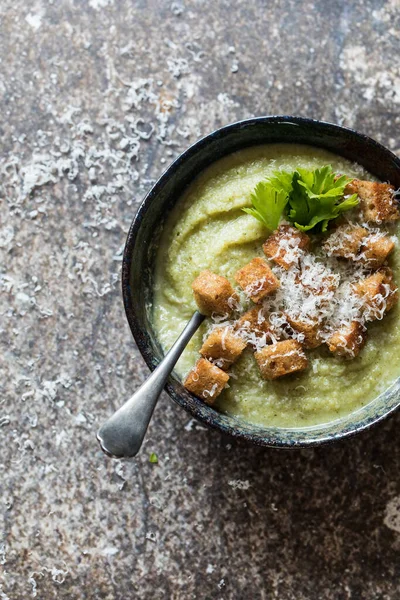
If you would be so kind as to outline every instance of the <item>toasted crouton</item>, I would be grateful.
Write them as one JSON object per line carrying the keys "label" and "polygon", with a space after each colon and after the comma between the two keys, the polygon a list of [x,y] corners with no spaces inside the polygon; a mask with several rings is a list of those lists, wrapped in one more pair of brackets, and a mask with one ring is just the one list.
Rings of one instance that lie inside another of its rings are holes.
{"label": "toasted crouton", "polygon": [[368,234],[367,230],[360,226],[348,223],[339,226],[326,240],[323,246],[328,256],[333,256],[341,258],[348,258],[355,259],[363,240]]}
{"label": "toasted crouton", "polygon": [[299,250],[305,250],[309,248],[310,244],[310,239],[308,235],[289,225],[281,225],[266,241],[263,245],[263,250],[266,256],[287,270],[293,265],[297,264],[299,256]]}
{"label": "toasted crouton", "polygon": [[254,355],[259,366],[262,377],[267,380],[271,380],[293,373],[303,370],[308,367],[308,361],[300,343],[294,340],[287,340],[278,342],[274,344],[266,346],[254,354]]}
{"label": "toasted crouton", "polygon": [[380,234],[373,234],[364,239],[361,250],[360,260],[368,266],[373,269],[380,267],[385,261],[396,245],[390,237]]}
{"label": "toasted crouton", "polygon": [[184,387],[192,393],[202,399],[208,404],[212,405],[217,397],[222,391],[229,379],[229,375],[219,368],[204,358],[200,358],[187,376],[183,383]]}
{"label": "toasted crouton", "polygon": [[355,358],[359,353],[365,344],[367,336],[366,328],[359,321],[354,321],[349,325],[343,326],[336,331],[328,340],[327,343],[330,351],[336,355],[345,357],[349,359]]}
{"label": "toasted crouton", "polygon": [[235,325],[235,329],[240,332],[243,331],[247,332],[249,331],[253,331],[261,333],[270,333],[271,329],[269,320],[262,307],[256,306],[246,312],[236,321]]}
{"label": "toasted crouton", "polygon": [[215,364],[215,365],[224,370],[228,369],[239,357],[247,345],[245,341],[243,341],[239,335],[235,335],[229,327],[221,327],[213,330],[204,342],[200,350],[200,354]]}
{"label": "toasted crouton", "polygon": [[400,215],[397,202],[394,197],[394,187],[388,184],[355,179],[348,183],[344,191],[346,195],[357,193],[359,197],[360,202],[359,206],[366,220],[367,221],[377,223],[395,221],[399,219]]}
{"label": "toasted crouton", "polygon": [[303,335],[305,337],[301,340],[300,340],[305,349],[310,349],[315,348],[321,345],[322,341],[320,333],[320,327],[319,323],[311,320],[297,319],[293,318],[286,313],[286,318],[291,327],[297,332]]}
{"label": "toasted crouton", "polygon": [[280,285],[279,281],[264,260],[260,258],[255,258],[246,265],[235,273],[235,280],[240,286],[251,300],[256,303],[260,302],[264,297],[274,292]]}
{"label": "toasted crouton", "polygon": [[269,318],[260,306],[255,306],[242,315],[234,324],[235,329],[240,336],[251,346],[254,348],[261,343],[270,343],[277,338],[277,334],[272,327]]}
{"label": "toasted crouton", "polygon": [[388,267],[380,269],[366,278],[353,285],[354,292],[361,298],[363,305],[363,313],[366,320],[371,321],[380,319],[398,302],[398,294],[397,287],[393,279],[393,272]]}
{"label": "toasted crouton", "polygon": [[205,315],[210,316],[214,313],[221,315],[230,315],[235,309],[238,304],[238,296],[227,279],[213,273],[207,270],[201,272],[192,284],[192,288],[195,300],[200,312]]}

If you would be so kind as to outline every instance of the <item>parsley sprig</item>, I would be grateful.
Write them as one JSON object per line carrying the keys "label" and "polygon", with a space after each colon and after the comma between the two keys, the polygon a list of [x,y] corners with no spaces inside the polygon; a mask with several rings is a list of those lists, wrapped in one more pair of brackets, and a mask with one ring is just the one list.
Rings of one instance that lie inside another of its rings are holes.
{"label": "parsley sprig", "polygon": [[243,208],[243,211],[253,216],[263,223],[271,232],[277,228],[280,220],[283,215],[301,231],[326,231],[329,221],[336,218],[342,213],[356,207],[359,201],[356,193],[345,199],[343,198],[345,186],[351,179],[345,176],[336,177],[331,165],[326,165],[321,168],[313,170],[299,168],[293,172],[277,171],[266,181],[258,183],[251,196],[252,208]]}

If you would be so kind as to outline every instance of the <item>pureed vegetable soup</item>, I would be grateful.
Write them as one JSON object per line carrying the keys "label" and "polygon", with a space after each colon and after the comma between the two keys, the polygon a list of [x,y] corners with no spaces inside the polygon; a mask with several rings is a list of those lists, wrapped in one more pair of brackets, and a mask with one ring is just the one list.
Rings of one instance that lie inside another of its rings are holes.
{"label": "pureed vegetable soup", "polygon": [[[233,275],[256,257],[265,258],[262,247],[270,232],[252,216],[243,212],[242,207],[251,207],[250,198],[256,185],[270,176],[275,170],[293,171],[299,168],[313,169],[330,164],[335,172],[354,178],[374,180],[361,166],[322,150],[302,145],[274,144],[242,150],[220,160],[200,174],[190,186],[167,219],[159,247],[156,268],[153,315],[154,327],[164,351],[170,348],[197,307],[193,297],[191,285],[199,273],[207,269],[228,279],[238,291]],[[400,338],[399,309],[397,304],[382,319],[367,324],[368,340],[361,352],[351,360],[331,353],[325,343],[315,349],[307,350],[308,368],[298,373],[272,380],[263,380],[252,350],[249,346],[229,369],[229,384],[218,397],[214,405],[217,409],[256,424],[291,427],[306,426],[331,421],[360,408],[386,389],[397,377],[400,371]],[[207,319],[192,339],[177,365],[176,371],[183,379],[199,358],[199,350],[210,327],[211,319]],[[394,273],[394,281],[400,281],[400,267],[397,245],[387,261]],[[385,226],[385,231],[397,240],[397,227],[394,223]],[[245,301],[243,310],[255,305]]]}

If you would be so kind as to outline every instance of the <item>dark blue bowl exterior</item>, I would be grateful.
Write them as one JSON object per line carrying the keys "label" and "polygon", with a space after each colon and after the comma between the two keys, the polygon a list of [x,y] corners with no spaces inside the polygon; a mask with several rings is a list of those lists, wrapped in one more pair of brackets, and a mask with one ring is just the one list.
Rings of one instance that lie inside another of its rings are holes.
{"label": "dark blue bowl exterior", "polygon": [[[390,181],[396,188],[400,188],[400,160],[383,146],[365,135],[337,125],[299,117],[281,116],[272,116],[245,120],[224,127],[199,140],[173,162],[144,199],[130,228],[125,248],[122,272],[122,287],[124,304],[128,321],[135,340],[148,366],[152,370],[156,367],[163,355],[151,324],[151,310],[154,266],[158,241],[165,218],[188,184],[207,166],[226,155],[243,148],[260,144],[277,143],[300,143],[323,148],[360,164],[382,181]],[[166,388],[171,398],[194,417],[210,427],[258,445],[289,448],[313,446],[343,438],[364,430],[388,416],[400,406],[400,378],[391,387],[369,404],[348,416],[327,424],[304,428],[294,428],[260,427],[221,413],[208,406],[187,391],[176,376],[171,375]]]}

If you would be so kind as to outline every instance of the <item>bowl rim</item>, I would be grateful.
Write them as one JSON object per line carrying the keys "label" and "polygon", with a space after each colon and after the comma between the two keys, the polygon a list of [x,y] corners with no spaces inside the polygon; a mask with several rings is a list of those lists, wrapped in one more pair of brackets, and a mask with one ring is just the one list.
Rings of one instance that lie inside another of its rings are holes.
{"label": "bowl rim", "polygon": [[[133,337],[141,354],[150,370],[153,371],[157,367],[156,357],[143,336],[132,302],[130,285],[131,259],[138,232],[151,203],[162,188],[165,182],[180,165],[201,150],[210,142],[229,133],[230,131],[262,123],[309,125],[347,133],[374,146],[400,169],[400,158],[384,146],[372,138],[351,128],[326,121],[305,117],[286,115],[266,115],[241,120],[222,126],[198,139],[172,161],[146,194],[133,218],[126,240],[123,254],[121,280],[123,301],[126,317]],[[253,426],[259,430],[260,436],[229,426],[215,418],[215,414],[222,414],[211,406],[205,405],[207,414],[187,404],[168,379],[165,389],[170,397],[193,417],[208,427],[235,438],[244,440],[258,446],[286,449],[291,448],[305,448],[331,444],[340,440],[349,438],[385,420],[400,408],[400,393],[397,403],[386,411],[368,420],[356,422],[346,430],[341,430],[329,435],[297,440],[272,440],[267,437],[268,428],[264,426]],[[286,431],[305,430],[300,428],[281,428]],[[324,424],[309,427],[308,430],[317,429]],[[202,402],[198,398],[190,394],[195,401]],[[244,422],[240,419],[236,419],[239,425]],[[361,408],[349,414],[354,414]]]}

